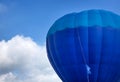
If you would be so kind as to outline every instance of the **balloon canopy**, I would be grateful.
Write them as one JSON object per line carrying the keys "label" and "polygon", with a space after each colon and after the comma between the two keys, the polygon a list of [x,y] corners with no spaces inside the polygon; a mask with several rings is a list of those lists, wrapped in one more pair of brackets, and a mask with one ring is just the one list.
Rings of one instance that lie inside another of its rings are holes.
{"label": "balloon canopy", "polygon": [[46,44],[47,48],[48,58],[52,66],[56,72],[63,82],[119,82],[120,80],[120,16],[117,15],[111,12],[103,10],[86,10],[88,11],[83,11],[79,13],[74,13],[68,14],[62,17],[55,22],[52,26],[48,32],[46,40]]}

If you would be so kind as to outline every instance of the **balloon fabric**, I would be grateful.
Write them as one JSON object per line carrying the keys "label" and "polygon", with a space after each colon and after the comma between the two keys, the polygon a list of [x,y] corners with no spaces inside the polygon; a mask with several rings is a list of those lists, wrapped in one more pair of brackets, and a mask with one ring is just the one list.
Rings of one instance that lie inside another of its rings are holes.
{"label": "balloon fabric", "polygon": [[52,26],[48,32],[46,40],[46,44],[47,48],[48,58],[51,64],[55,71],[61,79],[64,82],[120,82],[120,16],[113,13],[109,11],[103,10],[88,10],[78,13],[74,13],[68,14],[62,17],[55,22]]}

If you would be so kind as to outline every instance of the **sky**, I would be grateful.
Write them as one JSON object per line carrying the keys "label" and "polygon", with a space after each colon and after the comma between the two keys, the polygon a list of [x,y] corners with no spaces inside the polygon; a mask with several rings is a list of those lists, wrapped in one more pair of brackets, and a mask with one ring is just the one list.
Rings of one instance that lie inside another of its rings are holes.
{"label": "sky", "polygon": [[47,57],[46,46],[45,47],[46,41],[46,36],[49,29],[56,20],[61,17],[67,14],[74,12],[80,12],[84,10],[95,9],[101,9],[108,10],[120,15],[120,9],[119,4],[120,6],[120,0],[0,0],[0,82],[62,82],[56,74],[52,68]]}

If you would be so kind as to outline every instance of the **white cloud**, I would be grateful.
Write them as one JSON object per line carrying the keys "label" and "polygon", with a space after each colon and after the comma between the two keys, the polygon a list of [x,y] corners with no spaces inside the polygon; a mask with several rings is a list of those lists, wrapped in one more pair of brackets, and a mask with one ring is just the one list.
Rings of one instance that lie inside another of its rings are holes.
{"label": "white cloud", "polygon": [[17,35],[18,36],[13,37],[11,40],[5,41],[4,40],[0,42],[0,82],[61,82],[61,81],[53,70],[47,58],[46,50],[45,45],[41,46],[35,43],[31,38]]}
{"label": "white cloud", "polygon": [[0,76],[0,82],[14,82],[16,78],[16,76],[15,76],[10,72],[11,73],[4,74]]}

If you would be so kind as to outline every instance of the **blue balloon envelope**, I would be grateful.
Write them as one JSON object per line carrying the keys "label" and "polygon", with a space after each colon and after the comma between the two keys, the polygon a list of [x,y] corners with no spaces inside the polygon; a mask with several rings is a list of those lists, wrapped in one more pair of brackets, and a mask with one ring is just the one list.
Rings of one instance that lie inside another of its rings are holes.
{"label": "blue balloon envelope", "polygon": [[52,26],[48,32],[47,38],[46,41],[47,51],[49,60],[54,69],[63,82],[119,82],[120,80],[120,16],[117,15],[111,12],[103,10],[88,10],[78,13],[74,13],[68,14],[62,17],[55,22]]}

